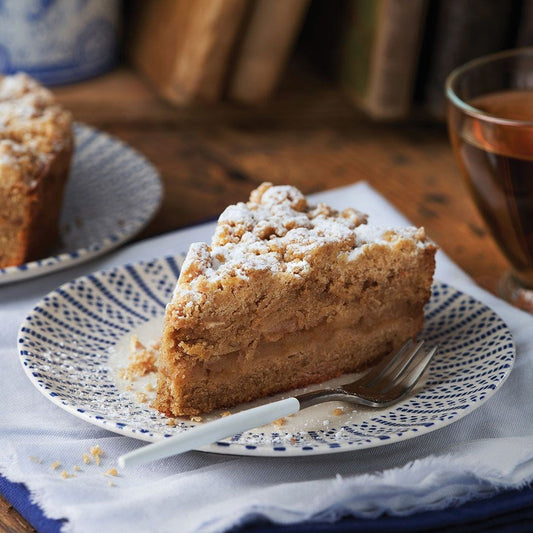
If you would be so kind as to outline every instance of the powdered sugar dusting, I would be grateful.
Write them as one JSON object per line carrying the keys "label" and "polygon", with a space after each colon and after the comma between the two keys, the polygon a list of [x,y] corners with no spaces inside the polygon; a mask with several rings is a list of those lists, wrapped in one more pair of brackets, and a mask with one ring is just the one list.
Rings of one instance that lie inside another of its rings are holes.
{"label": "powdered sugar dusting", "polygon": [[36,178],[40,173],[43,167],[46,163],[47,155],[36,152],[27,146],[18,143],[9,139],[0,139],[0,174],[2,178],[2,186],[10,187],[17,183],[22,183],[31,188],[36,185]]}
{"label": "powdered sugar dusting", "polygon": [[416,228],[395,229],[374,227],[367,224],[367,216],[353,208],[340,212],[322,203],[311,207],[302,193],[293,186],[276,186],[266,183],[251,193],[249,202],[229,206],[221,215],[210,246],[204,243],[196,243],[191,246],[182,270],[180,291],[184,289],[183,284],[191,283],[214,282],[226,276],[232,276],[247,279],[251,273],[257,271],[286,272],[292,275],[303,275],[310,269],[310,261],[315,254],[328,247],[349,260],[355,259],[359,250],[373,243],[391,246],[401,238],[414,239],[418,245],[427,245],[425,235]]}
{"label": "powdered sugar dusting", "polygon": [[71,135],[71,115],[54,102],[53,94],[26,74],[21,73],[11,76],[0,76],[0,166],[2,167],[0,177],[4,186],[11,187],[16,183],[31,187],[36,185],[44,167],[53,155],[72,142]]}
{"label": "powdered sugar dusting", "polygon": [[23,73],[19,73],[11,76],[0,77],[0,119],[4,126],[13,120],[29,120],[46,114],[51,115],[50,109],[54,109],[54,97],[50,91],[38,84],[34,79]]}
{"label": "powdered sugar dusting", "polygon": [[0,164],[10,165],[11,164],[15,164],[20,157],[25,155],[28,153],[28,149],[22,145],[13,141],[9,139],[0,139]]}
{"label": "powdered sugar dusting", "polygon": [[37,81],[24,73],[20,72],[10,76],[0,76],[0,101],[13,100],[19,100],[26,95],[30,95],[42,103],[53,103],[53,98],[52,93],[48,90],[40,85]]}

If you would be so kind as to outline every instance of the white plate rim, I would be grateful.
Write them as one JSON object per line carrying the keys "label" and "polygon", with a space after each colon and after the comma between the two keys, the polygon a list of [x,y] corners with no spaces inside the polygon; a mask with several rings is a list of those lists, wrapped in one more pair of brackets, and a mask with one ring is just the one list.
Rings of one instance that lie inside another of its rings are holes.
{"label": "white plate rim", "polygon": [[[499,390],[511,372],[515,357],[516,348],[511,333],[503,320],[494,311],[478,300],[446,284],[436,280],[433,287],[443,287],[453,291],[457,295],[476,303],[483,312],[489,314],[500,323],[507,337],[508,347],[505,371],[496,386],[486,392],[480,400],[476,400],[451,419],[442,421],[424,427],[420,427],[414,432],[404,434],[382,440],[377,440],[357,446],[342,446],[338,447],[322,446],[317,448],[293,447],[285,445],[277,447],[255,446],[249,447],[240,443],[235,443],[229,438],[198,449],[199,451],[231,455],[273,457],[288,457],[331,454],[371,448],[397,443],[441,429],[463,418],[481,406]],[[161,439],[163,435],[154,438],[134,427],[129,426],[126,420],[119,425],[113,420],[109,421],[102,417],[80,412],[80,406],[67,404],[58,396],[45,389],[38,381],[32,373],[32,369],[25,363],[24,346],[25,326],[35,310],[41,308],[46,300],[51,295],[58,291],[68,291],[70,287],[90,277],[98,278],[123,269],[154,263],[171,258],[159,258],[151,261],[122,266],[98,272],[89,276],[84,276],[66,283],[48,295],[36,305],[34,310],[30,313],[21,326],[18,337],[19,355],[21,363],[26,374],[34,386],[50,401],[64,410],[81,419],[94,425],[115,433],[145,441],[152,442]],[[182,261],[184,256],[180,255],[173,258],[176,262]]]}
{"label": "white plate rim", "polygon": [[[128,152],[131,158],[135,158],[142,164],[144,176],[150,180],[152,196],[146,198],[146,216],[122,228],[115,227],[111,233],[99,241],[86,246],[74,249],[67,249],[58,253],[19,265],[0,268],[0,285],[19,281],[47,274],[74,266],[92,259],[118,247],[129,240],[143,229],[151,220],[161,205],[163,193],[163,188],[158,172],[151,162],[142,154],[116,137],[85,124],[76,122],[74,128],[76,137],[82,133],[90,136],[94,136]],[[63,234],[64,220],[60,226],[60,234]],[[73,180],[72,168],[69,180]],[[78,155],[75,147],[74,156]]]}

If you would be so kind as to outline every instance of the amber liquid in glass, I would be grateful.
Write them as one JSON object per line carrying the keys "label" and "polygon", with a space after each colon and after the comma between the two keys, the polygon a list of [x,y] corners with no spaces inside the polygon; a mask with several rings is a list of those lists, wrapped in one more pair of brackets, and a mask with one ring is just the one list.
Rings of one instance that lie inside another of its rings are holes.
{"label": "amber liquid in glass", "polygon": [[[497,123],[492,123],[488,120],[463,115],[460,121],[455,121],[458,131],[451,130],[453,146],[476,203],[496,241],[511,263],[515,274],[521,283],[533,289],[533,126]],[[533,91],[514,90],[487,94],[467,102],[474,107],[499,118],[533,122]]]}

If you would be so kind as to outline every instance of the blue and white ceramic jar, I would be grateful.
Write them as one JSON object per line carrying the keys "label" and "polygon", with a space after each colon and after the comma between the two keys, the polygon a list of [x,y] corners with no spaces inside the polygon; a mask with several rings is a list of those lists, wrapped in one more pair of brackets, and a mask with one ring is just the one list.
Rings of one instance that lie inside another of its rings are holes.
{"label": "blue and white ceramic jar", "polygon": [[114,65],[117,57],[120,10],[120,2],[116,0],[0,0],[0,73],[11,74],[22,70],[47,85],[52,85],[80,81],[106,72]]}

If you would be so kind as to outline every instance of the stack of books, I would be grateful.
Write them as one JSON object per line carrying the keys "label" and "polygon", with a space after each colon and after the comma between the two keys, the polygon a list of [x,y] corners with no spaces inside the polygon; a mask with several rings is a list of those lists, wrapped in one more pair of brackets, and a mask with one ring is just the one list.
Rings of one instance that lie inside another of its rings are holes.
{"label": "stack of books", "polygon": [[140,0],[132,11],[132,34],[129,38],[130,57],[135,67],[149,79],[166,99],[177,104],[189,104],[197,101],[212,102],[225,98],[230,100],[248,104],[259,104],[267,100],[276,88],[303,21],[310,0]]}
{"label": "stack of books", "polygon": [[472,59],[531,41],[533,6],[532,0],[418,0],[350,0],[346,17],[348,21],[341,46],[340,77],[342,86],[353,101],[373,118],[398,120],[414,116],[443,120],[445,115],[445,80],[453,69]]}

